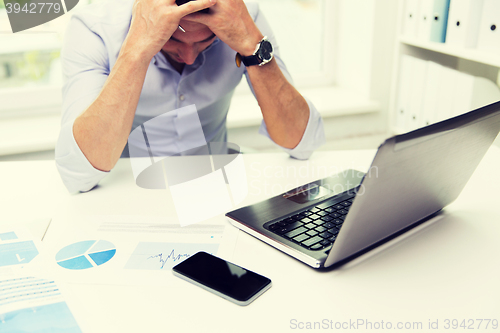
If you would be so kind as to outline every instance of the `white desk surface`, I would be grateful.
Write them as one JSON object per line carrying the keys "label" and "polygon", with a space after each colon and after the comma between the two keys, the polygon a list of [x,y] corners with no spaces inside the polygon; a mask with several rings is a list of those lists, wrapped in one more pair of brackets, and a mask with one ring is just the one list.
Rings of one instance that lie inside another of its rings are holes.
{"label": "white desk surface", "polygon": [[[177,278],[173,288],[161,288],[145,285],[140,287],[100,285],[69,285],[67,289],[72,299],[83,311],[74,311],[75,318],[90,332],[271,332],[303,331],[293,324],[312,322],[348,324],[359,319],[385,325],[390,322],[394,329],[398,323],[423,323],[420,330],[404,329],[400,331],[445,331],[445,320],[500,319],[500,207],[498,191],[500,187],[500,149],[492,147],[457,200],[437,218],[420,226],[409,235],[404,235],[348,265],[329,272],[319,272],[240,231],[232,262],[271,278],[274,286],[248,307],[240,307]],[[63,209],[75,215],[161,215],[165,213],[166,191],[143,190],[134,185],[129,160],[121,160],[113,172],[94,190],[86,194],[69,195],[63,186],[53,161],[0,163],[2,216],[0,220],[50,218],[57,211]],[[250,193],[243,205],[261,200],[304,183],[347,168],[355,168],[366,171],[375,151],[316,152],[307,162],[290,159],[284,154],[266,154],[244,155],[248,176]],[[429,322],[439,321],[439,330],[429,330]],[[500,331],[482,328],[478,330],[476,320],[473,327],[478,331]],[[358,326],[357,331],[365,331],[366,326]]]}

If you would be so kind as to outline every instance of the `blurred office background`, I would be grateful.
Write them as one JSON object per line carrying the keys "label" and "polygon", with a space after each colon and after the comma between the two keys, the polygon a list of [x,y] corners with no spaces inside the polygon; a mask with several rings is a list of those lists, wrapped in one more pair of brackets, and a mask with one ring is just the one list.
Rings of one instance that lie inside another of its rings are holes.
{"label": "blurred office background", "polygon": [[[499,85],[500,44],[500,6],[495,15],[485,14],[500,4],[500,0],[462,0],[458,6],[455,0],[423,0],[258,0],[277,37],[281,54],[293,77],[296,87],[317,106],[324,119],[327,142],[321,149],[372,149],[377,147],[386,137],[411,130],[484,104],[490,101],[500,100]],[[88,4],[107,0],[80,0],[76,8],[65,15],[43,25],[24,32],[12,34],[3,2],[0,0],[0,160],[53,159],[60,124],[62,78],[59,58],[62,38],[70,16]],[[228,118],[229,140],[242,146],[249,152],[269,152],[278,150],[268,139],[256,134],[262,117],[244,79],[236,91]],[[475,34],[476,44],[452,29],[458,19],[468,32],[474,26],[485,26]],[[436,8],[446,8],[439,18],[435,19]],[[453,82],[453,88],[441,88],[447,82]],[[446,97],[437,101],[436,95]],[[450,39],[446,40],[447,26]],[[444,116],[441,105],[446,105]],[[456,102],[458,96],[467,96]],[[471,18],[470,12],[479,13]]]}

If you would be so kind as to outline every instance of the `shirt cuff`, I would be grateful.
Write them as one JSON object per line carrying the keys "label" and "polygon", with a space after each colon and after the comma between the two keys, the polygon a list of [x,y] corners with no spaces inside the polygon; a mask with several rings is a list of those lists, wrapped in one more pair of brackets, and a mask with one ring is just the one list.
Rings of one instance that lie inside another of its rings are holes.
{"label": "shirt cuff", "polygon": [[[285,148],[277,145],[291,156],[291,157],[302,160],[308,159],[312,155],[313,151],[323,144],[325,143],[325,138],[323,122],[319,113],[312,103],[306,98],[305,98],[308,105],[310,113],[306,129],[299,144],[295,148],[291,149]],[[267,137],[273,141],[268,133],[266,124],[263,120],[259,129],[259,133]]]}
{"label": "shirt cuff", "polygon": [[70,193],[80,192],[85,192],[89,191],[95,187],[101,179],[102,179],[110,172],[105,172],[94,168],[85,156],[76,142],[73,133],[73,127],[74,121],[71,121],[64,124],[61,129],[55,151],[55,157],[56,165],[64,184]]}

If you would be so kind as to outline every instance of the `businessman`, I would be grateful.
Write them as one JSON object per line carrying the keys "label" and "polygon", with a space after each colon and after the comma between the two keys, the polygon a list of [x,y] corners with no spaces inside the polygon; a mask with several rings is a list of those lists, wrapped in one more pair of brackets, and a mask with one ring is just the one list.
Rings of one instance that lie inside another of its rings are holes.
{"label": "businessman", "polygon": [[181,154],[197,140],[195,126],[178,109],[195,104],[206,142],[223,142],[227,140],[226,117],[235,87],[245,75],[262,111],[263,121],[259,132],[267,136],[294,158],[305,159],[324,141],[322,120],[314,106],[300,95],[291,83],[291,79],[280,57],[276,40],[266,20],[256,4],[246,4],[241,0],[198,0],[179,5],[173,0],[110,0],[93,5],[74,15],[66,32],[62,53],[62,60],[64,77],[62,126],[56,149],[56,165],[69,192],[89,191],[112,169],[120,157],[128,156],[127,141],[130,131],[156,116],[167,113],[166,121],[156,128],[148,128],[148,135],[159,140],[155,144],[165,156]]}

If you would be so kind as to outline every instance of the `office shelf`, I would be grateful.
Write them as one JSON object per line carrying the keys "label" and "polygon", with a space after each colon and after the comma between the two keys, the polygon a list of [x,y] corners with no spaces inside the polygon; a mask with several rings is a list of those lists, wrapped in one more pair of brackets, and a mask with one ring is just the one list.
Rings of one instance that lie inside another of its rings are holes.
{"label": "office shelf", "polygon": [[[397,39],[394,51],[395,57],[391,91],[390,106],[389,128],[393,134],[400,134],[406,132],[396,126],[396,122],[399,79],[401,60],[402,55],[409,55],[423,60],[432,61],[455,70],[494,81],[500,87],[500,54],[473,48],[466,48],[453,45],[422,40],[416,37],[401,34]],[[404,13],[405,0],[399,3],[399,18],[397,31],[402,32],[403,28],[405,12]],[[451,57],[443,57],[443,55],[449,56]]]}
{"label": "office shelf", "polygon": [[500,67],[500,54],[490,53],[475,49],[471,49],[461,48],[444,43],[428,42],[424,42],[416,40],[402,36],[399,42],[407,45],[429,50],[440,53],[450,55],[455,57],[477,62],[496,67]]}

